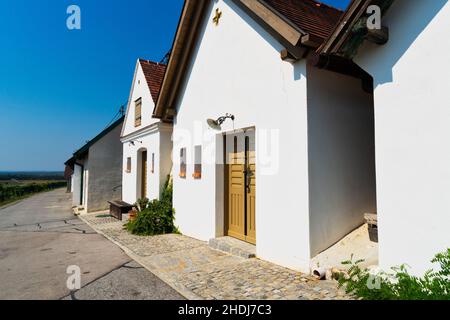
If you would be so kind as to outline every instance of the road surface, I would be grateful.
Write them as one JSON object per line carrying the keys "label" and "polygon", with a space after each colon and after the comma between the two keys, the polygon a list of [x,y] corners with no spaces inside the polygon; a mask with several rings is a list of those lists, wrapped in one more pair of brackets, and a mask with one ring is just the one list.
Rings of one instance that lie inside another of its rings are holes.
{"label": "road surface", "polygon": [[[151,273],[129,258],[121,249],[93,230],[72,214],[70,196],[64,189],[39,194],[0,210],[0,300],[21,299],[54,300],[59,299],[100,300],[147,299],[151,300],[172,299],[183,299],[180,295]],[[78,266],[81,273],[81,290],[68,290],[67,285],[68,276],[67,271],[68,266]]]}

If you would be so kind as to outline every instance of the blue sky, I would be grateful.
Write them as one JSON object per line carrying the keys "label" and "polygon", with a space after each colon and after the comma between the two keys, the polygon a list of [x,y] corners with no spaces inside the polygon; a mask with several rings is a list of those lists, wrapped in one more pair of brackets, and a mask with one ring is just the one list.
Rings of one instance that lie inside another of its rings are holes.
{"label": "blue sky", "polygon": [[[98,133],[109,123],[121,105],[127,101],[137,57],[159,61],[170,48],[184,0],[168,0],[164,1],[142,0],[115,1],[111,0],[39,0],[0,0],[0,97],[0,171],[13,170],[63,170],[63,163],[73,152]],[[81,7],[81,30],[69,31],[66,27],[66,9],[71,3]],[[337,7],[345,7],[349,0],[329,0],[323,1]]]}

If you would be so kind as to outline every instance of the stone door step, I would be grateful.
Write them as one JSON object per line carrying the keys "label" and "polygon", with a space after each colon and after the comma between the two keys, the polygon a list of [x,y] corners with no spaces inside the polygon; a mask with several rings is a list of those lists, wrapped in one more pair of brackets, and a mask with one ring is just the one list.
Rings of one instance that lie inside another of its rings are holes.
{"label": "stone door step", "polygon": [[237,256],[247,259],[256,258],[256,246],[240,240],[230,237],[222,237],[220,238],[214,238],[209,241],[209,246],[213,249],[218,250]]}

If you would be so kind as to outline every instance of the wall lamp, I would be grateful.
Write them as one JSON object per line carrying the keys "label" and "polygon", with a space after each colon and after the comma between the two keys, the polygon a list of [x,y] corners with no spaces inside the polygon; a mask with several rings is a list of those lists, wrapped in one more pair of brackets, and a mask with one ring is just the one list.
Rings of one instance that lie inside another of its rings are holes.
{"label": "wall lamp", "polygon": [[221,127],[224,122],[228,119],[230,119],[233,121],[235,120],[235,116],[227,113],[225,116],[220,117],[216,120],[212,119],[208,119],[207,122],[208,126],[215,130],[219,130],[223,129]]}
{"label": "wall lamp", "polygon": [[137,141],[133,141],[129,142],[130,147],[131,146],[135,146],[137,142],[138,143],[142,144],[144,142],[140,141],[136,140]]}

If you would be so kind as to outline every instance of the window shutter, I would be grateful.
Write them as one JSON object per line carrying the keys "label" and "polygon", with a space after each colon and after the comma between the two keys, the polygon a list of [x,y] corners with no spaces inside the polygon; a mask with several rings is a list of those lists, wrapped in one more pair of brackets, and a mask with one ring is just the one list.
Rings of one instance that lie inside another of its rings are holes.
{"label": "window shutter", "polygon": [[141,125],[142,123],[142,100],[140,97],[135,103],[135,127],[137,127]]}

